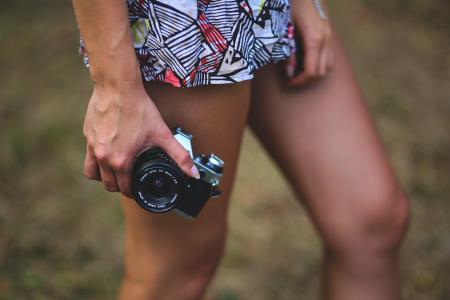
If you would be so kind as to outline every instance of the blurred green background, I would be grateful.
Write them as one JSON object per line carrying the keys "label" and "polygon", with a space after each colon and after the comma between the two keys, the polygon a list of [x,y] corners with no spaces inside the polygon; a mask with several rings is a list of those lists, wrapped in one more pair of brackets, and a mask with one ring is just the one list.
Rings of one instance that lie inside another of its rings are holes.
{"label": "blurred green background", "polygon": [[[89,78],[77,54],[78,35],[70,1],[43,0],[39,1],[0,1],[0,258],[0,299],[113,299],[121,276],[122,266],[123,219],[117,195],[104,192],[102,186],[83,178],[82,171],[85,143],[82,133],[82,121],[91,90]],[[330,3],[332,18],[343,39],[396,170],[412,201],[412,222],[402,256],[403,293],[406,299],[450,299],[450,79],[450,2],[437,0],[342,0]],[[247,131],[241,154],[238,176],[233,195],[227,253],[206,298],[220,300],[255,299],[315,299],[319,281],[320,243],[304,212],[277,169],[251,134]]]}

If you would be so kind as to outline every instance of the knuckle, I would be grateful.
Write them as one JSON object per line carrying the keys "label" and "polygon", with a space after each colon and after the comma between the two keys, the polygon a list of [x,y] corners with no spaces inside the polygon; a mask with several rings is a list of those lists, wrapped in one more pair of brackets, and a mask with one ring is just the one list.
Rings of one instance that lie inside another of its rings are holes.
{"label": "knuckle", "polygon": [[83,126],[83,134],[86,138],[88,134],[88,125],[87,127],[86,122]]}
{"label": "knuckle", "polygon": [[97,160],[101,161],[105,161],[108,157],[108,153],[105,148],[101,147],[97,147],[95,148],[94,149],[94,155],[97,159]]}
{"label": "knuckle", "polygon": [[127,165],[127,157],[123,155],[124,156],[119,156],[112,161],[111,165],[114,169],[123,171],[126,169]]}
{"label": "knuckle", "polygon": [[92,137],[92,132],[91,128],[87,125],[85,124],[83,127],[83,135],[86,139],[90,139],[91,135]]}
{"label": "knuckle", "polygon": [[85,134],[84,136],[86,141],[86,143],[88,146],[92,146],[94,145],[94,141],[93,137],[89,134]]}
{"label": "knuckle", "polygon": [[178,162],[180,166],[186,165],[190,164],[191,158],[188,152],[189,151],[183,150],[185,151],[180,151],[179,157],[178,158]]}
{"label": "knuckle", "polygon": [[311,33],[306,41],[306,44],[311,48],[317,48],[321,43],[323,39],[322,35],[318,32],[313,32],[315,33]]}
{"label": "knuckle", "polygon": [[162,142],[166,142],[173,138],[172,132],[167,128],[168,129],[163,129],[159,130],[157,136],[158,136],[158,140]]}
{"label": "knuckle", "polygon": [[86,138],[86,144],[90,151],[94,154],[96,153],[94,152],[95,146],[95,142],[93,138],[89,136],[89,137]]}

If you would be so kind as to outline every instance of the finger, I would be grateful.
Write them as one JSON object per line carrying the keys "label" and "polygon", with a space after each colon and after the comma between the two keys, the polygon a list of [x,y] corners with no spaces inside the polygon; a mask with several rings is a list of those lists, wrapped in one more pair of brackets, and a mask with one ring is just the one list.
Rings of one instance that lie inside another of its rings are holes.
{"label": "finger", "polygon": [[173,139],[168,146],[167,151],[167,152],[175,161],[182,170],[189,176],[195,177],[196,178],[200,178],[199,172],[197,168],[195,166],[188,151],[182,147],[176,139]]}
{"label": "finger", "polygon": [[330,48],[328,52],[327,63],[329,69],[330,69],[334,66],[335,60],[334,50],[331,45]]}
{"label": "finger", "polygon": [[86,153],[83,170],[84,175],[88,178],[92,180],[101,181],[99,167],[97,161],[91,148],[87,145],[86,149]]}
{"label": "finger", "polygon": [[320,60],[321,55],[323,48],[323,42],[322,40],[318,41],[314,41],[316,40],[310,42],[309,49],[306,50],[309,55],[306,54],[305,61],[305,68],[306,74],[308,74],[309,79],[313,79],[319,76]]}
{"label": "finger", "polygon": [[295,86],[299,86],[307,83],[310,79],[309,75],[304,72],[302,72],[302,73],[291,79],[288,83],[290,85]]}
{"label": "finger", "polygon": [[311,39],[305,38],[305,52],[304,71],[297,76],[291,79],[289,83],[292,85],[301,85],[314,78],[318,75],[319,61],[320,56],[319,55],[321,47],[321,42],[317,39]]}
{"label": "finger", "polygon": [[133,198],[133,196],[131,188],[131,172],[132,166],[129,160],[124,160],[118,162],[115,169],[116,170],[115,175],[116,180],[118,187],[118,188],[123,195],[129,198]]}
{"label": "finger", "polygon": [[173,136],[169,129],[165,134],[164,132],[162,141],[159,144],[166,152],[177,164],[182,170],[182,171],[188,175],[196,178],[200,178],[198,170],[195,166],[191,157],[189,153]]}
{"label": "finger", "polygon": [[107,164],[102,161],[99,161],[99,163],[101,178],[106,190],[110,192],[116,192],[119,190],[118,187],[115,176],[112,170]]}
{"label": "finger", "polygon": [[320,56],[319,69],[319,76],[323,77],[324,76],[326,75],[328,68],[328,49],[327,49],[324,47],[321,52]]}
{"label": "finger", "polygon": [[296,54],[294,53],[291,55],[290,55],[286,61],[286,74],[288,78],[292,78],[294,75],[296,67]]}
{"label": "finger", "polygon": [[116,172],[116,179],[118,186],[119,189],[122,194],[129,198],[133,198],[133,196],[131,188],[131,174],[129,171],[125,170],[121,170],[121,171]]}
{"label": "finger", "polygon": [[132,198],[131,185],[131,177],[132,161],[130,159],[132,157],[136,157],[133,155],[129,155],[124,153],[122,154],[116,154],[115,158],[110,161],[111,170],[114,174],[117,187],[120,192],[127,197]]}

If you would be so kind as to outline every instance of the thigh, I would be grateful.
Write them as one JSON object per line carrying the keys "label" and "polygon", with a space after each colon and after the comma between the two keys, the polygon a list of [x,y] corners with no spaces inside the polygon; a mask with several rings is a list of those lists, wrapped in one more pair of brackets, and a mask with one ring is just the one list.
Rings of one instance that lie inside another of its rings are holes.
{"label": "thigh", "polygon": [[283,85],[281,65],[271,65],[257,73],[252,85],[251,107],[249,113],[249,125],[278,164],[294,188],[300,195],[322,235],[331,240],[337,228],[345,228],[351,231],[358,217],[366,215],[362,210],[370,210],[379,207],[379,201],[390,198],[380,194],[394,193],[396,188],[395,178],[387,159],[368,110],[352,73],[351,67],[336,34],[334,40],[336,56],[334,68],[326,77],[303,88],[288,88]]}
{"label": "thigh", "polygon": [[146,88],[150,96],[157,106],[167,124],[172,127],[178,124],[183,128],[193,134],[193,148],[195,153],[214,153],[220,156],[224,161],[224,174],[220,187],[222,193],[220,197],[209,200],[199,215],[195,220],[188,220],[172,212],[161,214],[155,214],[145,211],[136,204],[134,200],[122,196],[122,205],[125,213],[126,229],[126,256],[127,268],[134,271],[145,269],[153,271],[159,267],[165,268],[162,264],[168,265],[172,268],[183,268],[186,259],[209,250],[216,252],[212,247],[220,248],[225,234],[227,209],[229,196],[233,183],[243,131],[246,124],[246,120],[249,103],[250,88],[249,81],[230,85],[210,86],[191,88],[175,88],[166,84],[156,83],[147,84]]}

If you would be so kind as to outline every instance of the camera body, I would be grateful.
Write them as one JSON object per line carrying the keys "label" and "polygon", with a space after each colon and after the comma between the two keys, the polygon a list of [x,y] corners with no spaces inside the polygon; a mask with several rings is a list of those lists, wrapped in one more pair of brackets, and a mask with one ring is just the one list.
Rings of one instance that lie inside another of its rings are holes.
{"label": "camera body", "polygon": [[210,197],[218,197],[221,193],[218,186],[222,177],[224,162],[217,156],[213,154],[207,155],[193,153],[191,141],[192,135],[184,131],[178,125],[171,131],[177,140],[189,153],[195,165],[199,171],[200,179],[196,179],[186,175],[179,167],[176,163],[164,150],[159,147],[153,147],[145,151],[139,155],[133,167],[132,176],[132,192],[135,200],[141,207],[151,212],[162,213],[173,210],[182,215],[188,218],[195,218],[201,210]]}

